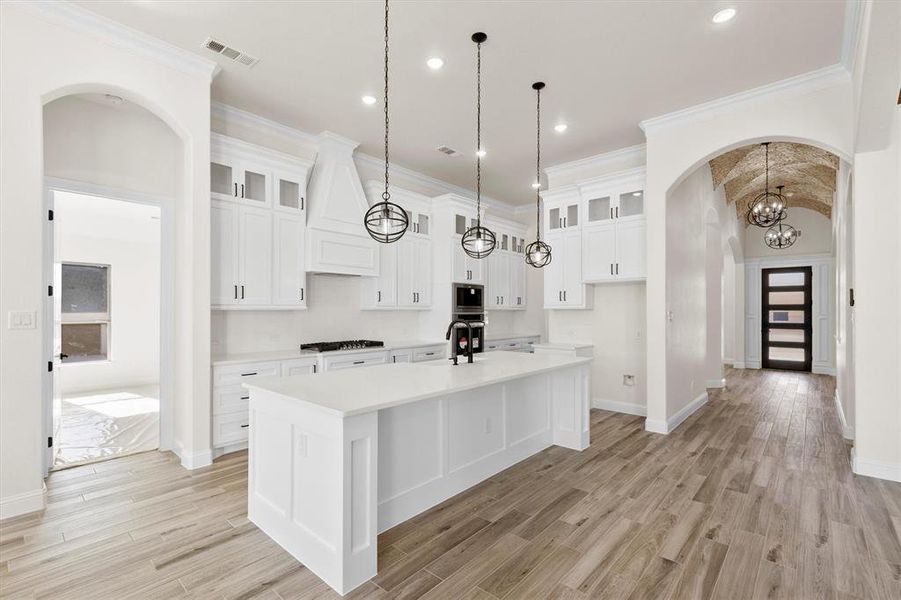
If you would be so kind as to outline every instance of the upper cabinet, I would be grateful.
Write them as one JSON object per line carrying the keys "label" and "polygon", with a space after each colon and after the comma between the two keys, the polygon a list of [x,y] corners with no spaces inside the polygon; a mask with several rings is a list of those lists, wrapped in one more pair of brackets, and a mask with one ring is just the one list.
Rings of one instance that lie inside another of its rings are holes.
{"label": "upper cabinet", "polygon": [[475,211],[470,212],[460,211],[453,215],[454,229],[454,235],[451,241],[452,245],[452,281],[458,283],[485,284],[485,259],[476,259],[469,256],[464,252],[462,245],[462,235],[471,227],[476,226],[477,222]]}
{"label": "upper cabinet", "polygon": [[302,160],[213,133],[211,148],[211,304],[214,309],[304,309],[307,299],[304,260],[306,227],[305,216],[305,195],[310,164]]}
{"label": "upper cabinet", "polygon": [[524,251],[526,230],[520,224],[504,220],[492,219],[485,223],[497,235],[497,247],[487,258],[480,261],[487,266],[485,299],[485,308],[491,310],[514,310],[526,308],[526,294],[525,289],[526,267]]}
{"label": "upper cabinet", "polygon": [[606,177],[579,185],[587,221],[582,229],[583,281],[587,283],[597,283],[610,281],[639,280],[646,278],[646,234],[644,196],[644,168],[613,176]]}

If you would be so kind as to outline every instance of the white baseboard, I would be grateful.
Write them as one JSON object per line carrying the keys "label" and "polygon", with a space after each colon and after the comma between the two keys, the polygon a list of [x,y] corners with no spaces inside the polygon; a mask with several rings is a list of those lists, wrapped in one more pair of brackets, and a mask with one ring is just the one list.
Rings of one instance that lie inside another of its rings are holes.
{"label": "white baseboard", "polygon": [[726,364],[734,363],[735,361],[735,359],[731,357],[723,357],[723,363]]}
{"label": "white baseboard", "polygon": [[645,430],[651,432],[665,434],[672,432],[684,421],[708,401],[708,393],[705,391],[673,416],[664,421],[660,420],[646,419]]}
{"label": "white baseboard", "polygon": [[733,362],[732,364],[734,369],[745,369],[746,367],[744,362]]}
{"label": "white baseboard", "polygon": [[760,360],[747,360],[744,364],[744,368],[751,369],[762,369],[762,364]]}
{"label": "white baseboard", "polygon": [[725,388],[726,384],[726,378],[722,378],[720,379],[712,379],[706,381],[706,388],[710,389],[713,388],[717,389],[720,388]]}
{"label": "white baseboard", "polygon": [[842,434],[845,439],[850,440],[854,440],[854,430],[848,424],[845,415],[844,407],[841,402],[838,389],[836,388],[834,392],[834,402],[842,430]]}
{"label": "white baseboard", "polygon": [[836,371],[835,367],[830,366],[826,365],[813,365],[811,371],[815,374],[823,374],[827,375],[836,376]]}
{"label": "white baseboard", "polygon": [[180,458],[182,466],[188,470],[192,470],[208,466],[212,464],[213,454],[212,449],[208,449],[195,452],[187,452],[182,448],[180,444],[176,443],[172,451]]}
{"label": "white baseboard", "polygon": [[852,450],[852,470],[855,474],[877,478],[897,482],[901,482],[901,464],[869,460],[863,460],[857,457],[856,448]]}
{"label": "white baseboard", "polygon": [[6,497],[0,498],[0,519],[6,519],[42,510],[45,508],[46,487],[42,484],[41,488]]}
{"label": "white baseboard", "polygon": [[592,408],[627,414],[642,416],[646,416],[646,407],[632,403],[594,398],[592,400]]}

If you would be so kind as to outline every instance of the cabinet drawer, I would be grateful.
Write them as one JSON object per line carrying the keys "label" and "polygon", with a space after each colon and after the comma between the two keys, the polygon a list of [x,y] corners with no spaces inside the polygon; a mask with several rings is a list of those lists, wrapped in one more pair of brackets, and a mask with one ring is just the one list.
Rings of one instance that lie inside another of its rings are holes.
{"label": "cabinet drawer", "polygon": [[250,378],[257,377],[279,376],[281,372],[280,366],[278,362],[256,362],[237,365],[231,365],[213,368],[213,387],[221,387],[233,385],[239,385]]}
{"label": "cabinet drawer", "polygon": [[305,374],[312,374],[318,372],[318,359],[306,358],[304,359],[298,359],[286,360],[281,362],[281,375],[284,377]]}
{"label": "cabinet drawer", "polygon": [[229,413],[242,412],[247,412],[249,403],[249,390],[239,386],[231,386],[222,388],[213,388],[213,404],[212,409],[213,415],[224,415]]}
{"label": "cabinet drawer", "polygon": [[415,348],[413,355],[413,362],[427,361],[440,359],[446,356],[445,348],[444,344],[439,346],[435,346],[419,348]]}
{"label": "cabinet drawer", "polygon": [[324,370],[327,371],[370,366],[387,363],[388,356],[387,352],[380,352],[378,353],[370,353],[350,355],[345,355],[332,358],[328,357],[324,358]]}
{"label": "cabinet drawer", "polygon": [[218,447],[247,441],[249,429],[249,411],[215,416],[214,415],[212,436],[213,440],[213,446]]}

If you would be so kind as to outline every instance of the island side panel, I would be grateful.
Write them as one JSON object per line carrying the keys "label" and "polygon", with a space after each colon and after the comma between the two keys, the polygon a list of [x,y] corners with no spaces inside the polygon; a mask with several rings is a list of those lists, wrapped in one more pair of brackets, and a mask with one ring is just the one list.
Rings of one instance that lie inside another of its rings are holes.
{"label": "island side panel", "polygon": [[589,370],[586,365],[574,368],[553,371],[550,375],[549,393],[551,398],[553,421],[553,444],[581,451],[587,448],[590,442],[589,428],[590,384]]}
{"label": "island side panel", "polygon": [[249,473],[248,517],[258,527],[339,593],[345,594],[374,576],[377,568],[376,527],[378,416],[374,413],[345,418],[331,415],[297,400],[256,388],[251,388],[250,400]]}
{"label": "island side panel", "polygon": [[465,392],[408,404],[379,411],[379,485],[378,530],[384,531],[432,507],[551,445],[553,441],[550,383],[553,372],[526,377]]}

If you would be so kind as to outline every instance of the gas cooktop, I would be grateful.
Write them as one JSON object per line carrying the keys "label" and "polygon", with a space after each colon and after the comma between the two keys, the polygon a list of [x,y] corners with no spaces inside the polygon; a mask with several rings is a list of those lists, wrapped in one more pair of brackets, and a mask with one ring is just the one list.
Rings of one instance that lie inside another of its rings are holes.
{"label": "gas cooktop", "polygon": [[324,352],[344,350],[362,349],[376,347],[383,347],[385,343],[381,341],[365,340],[349,340],[345,341],[325,342],[318,342],[301,344],[300,349],[317,352]]}

